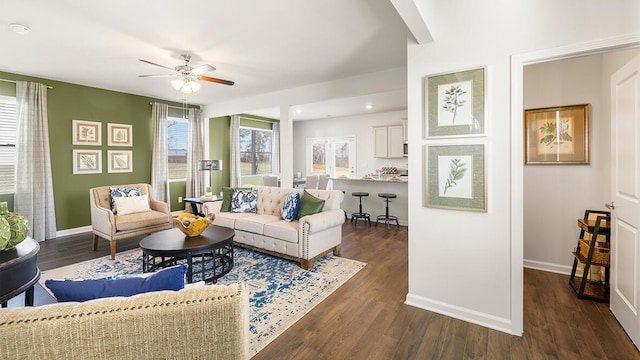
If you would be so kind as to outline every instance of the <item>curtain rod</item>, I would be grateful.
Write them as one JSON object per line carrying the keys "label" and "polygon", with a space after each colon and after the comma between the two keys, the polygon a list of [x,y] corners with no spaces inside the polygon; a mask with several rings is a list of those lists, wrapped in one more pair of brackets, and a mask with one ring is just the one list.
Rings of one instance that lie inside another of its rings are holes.
{"label": "curtain rod", "polygon": [[[0,81],[14,83],[14,84],[18,82],[17,81],[8,79],[4,79],[0,78]],[[46,85],[48,89],[53,89],[53,86],[47,85]]]}
{"label": "curtain rod", "polygon": [[[168,105],[169,108],[177,109],[181,110],[185,110],[185,107],[180,107]],[[195,109],[199,109],[199,107],[186,107],[186,109],[192,108]],[[153,102],[148,103],[151,105],[153,105]]]}

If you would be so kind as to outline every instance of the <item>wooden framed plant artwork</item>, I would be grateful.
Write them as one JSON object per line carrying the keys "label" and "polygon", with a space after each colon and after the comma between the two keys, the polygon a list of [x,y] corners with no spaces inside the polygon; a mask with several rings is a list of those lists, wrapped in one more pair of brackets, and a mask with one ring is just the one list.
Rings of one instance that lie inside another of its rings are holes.
{"label": "wooden framed plant artwork", "polygon": [[132,146],[132,125],[125,124],[107,123],[108,137],[108,146]]}
{"label": "wooden framed plant artwork", "polygon": [[436,208],[483,212],[487,212],[487,201],[485,167],[485,146],[481,144],[472,144],[468,145],[429,145],[425,146],[426,171],[425,206]]}
{"label": "wooden framed plant artwork", "polygon": [[554,164],[563,165],[572,164],[585,165],[589,164],[589,138],[590,104],[577,105],[543,108],[524,110],[525,148],[524,164]]}
{"label": "wooden framed plant artwork", "polygon": [[72,120],[72,134],[73,138],[72,141],[73,145],[85,145],[100,146],[102,138],[101,132],[102,128],[102,122],[97,122],[81,120]]}
{"label": "wooden framed plant artwork", "polygon": [[102,173],[102,150],[95,150],[73,149],[73,174],[91,174]]}
{"label": "wooden framed plant artwork", "polygon": [[486,134],[485,127],[485,67],[451,73],[439,74],[425,77],[424,83],[425,97],[425,138],[442,137],[471,136],[480,136]]}
{"label": "wooden framed plant artwork", "polygon": [[110,150],[107,152],[108,162],[108,173],[115,173],[132,172],[133,168],[132,151],[120,151]]}

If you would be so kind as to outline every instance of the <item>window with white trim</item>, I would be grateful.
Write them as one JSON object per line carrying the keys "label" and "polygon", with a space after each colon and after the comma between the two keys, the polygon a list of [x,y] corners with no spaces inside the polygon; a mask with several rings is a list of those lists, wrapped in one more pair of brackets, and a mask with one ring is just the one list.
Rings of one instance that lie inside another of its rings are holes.
{"label": "window with white trim", "polygon": [[167,122],[168,177],[169,181],[186,180],[187,174],[188,129],[188,121],[182,118],[168,117]]}
{"label": "window with white trim", "polygon": [[0,193],[13,193],[15,190],[15,175],[16,153],[17,119],[16,106],[16,97],[0,96]]}
{"label": "window with white trim", "polygon": [[240,127],[239,132],[239,144],[240,160],[241,176],[250,176],[268,174],[272,173],[272,144],[273,138],[271,130],[244,127]]}

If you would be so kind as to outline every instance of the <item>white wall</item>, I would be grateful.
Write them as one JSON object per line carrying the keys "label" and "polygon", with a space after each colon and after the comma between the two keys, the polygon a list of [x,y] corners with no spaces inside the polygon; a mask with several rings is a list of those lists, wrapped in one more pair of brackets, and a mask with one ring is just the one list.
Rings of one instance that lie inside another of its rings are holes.
{"label": "white wall", "polygon": [[398,159],[382,159],[373,157],[373,132],[372,127],[377,126],[400,125],[407,114],[406,110],[371,114],[355,116],[293,122],[293,149],[297,149],[293,153],[294,172],[301,172],[304,176],[306,172],[305,157],[306,138],[349,136],[354,136],[356,140],[356,177],[361,177],[366,174],[372,173],[384,166],[392,166],[406,170],[408,161],[404,158]]}
{"label": "white wall", "polygon": [[591,104],[590,135],[590,165],[528,165],[524,167],[524,252],[525,266],[545,270],[570,274],[573,261],[571,251],[575,248],[579,232],[575,221],[582,217],[585,209],[606,210],[603,205],[609,197],[610,124],[608,115],[603,108],[603,96],[609,96],[608,89],[602,86],[602,55],[599,54],[526,66],[524,70],[524,87],[523,92],[525,109],[582,104]]}
{"label": "white wall", "polygon": [[[521,200],[513,200],[511,178],[520,176],[512,173],[511,152],[521,153],[522,139],[511,141],[511,122],[522,122],[522,117],[511,119],[511,55],[547,49],[617,36],[640,33],[640,2],[629,0],[610,2],[569,0],[562,2],[548,0],[521,2],[498,0],[477,1],[465,0],[451,2],[435,0],[416,0],[434,37],[434,43],[422,45],[408,44],[408,109],[410,154],[420,154],[424,145],[439,143],[486,143],[488,213],[481,213],[423,208],[423,182],[415,179],[409,183],[409,253],[409,292],[406,303],[519,335],[522,331],[522,237],[513,235],[511,227],[522,220],[512,218],[512,204],[521,204]],[[487,137],[442,140],[425,140],[423,136],[423,79],[425,75],[456,71],[480,66],[487,66]],[[422,174],[424,170],[423,158],[416,156],[408,158],[410,174]]]}

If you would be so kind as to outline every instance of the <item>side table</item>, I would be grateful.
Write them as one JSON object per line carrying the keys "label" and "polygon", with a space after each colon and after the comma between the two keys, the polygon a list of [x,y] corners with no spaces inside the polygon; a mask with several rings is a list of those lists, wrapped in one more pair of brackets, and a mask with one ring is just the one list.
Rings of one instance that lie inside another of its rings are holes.
{"label": "side table", "polygon": [[202,205],[207,202],[223,201],[223,197],[218,195],[213,195],[215,196],[204,198],[186,198],[184,199],[185,203],[190,203],[192,208],[192,213],[199,216],[204,216],[203,212],[198,208],[198,205]]}
{"label": "side table", "polygon": [[12,249],[0,251],[0,303],[3,308],[7,306],[7,301],[25,291],[25,306],[33,306],[34,298],[34,286],[40,277],[40,272],[36,264],[37,254],[40,248],[39,244],[28,236],[25,240]]}

